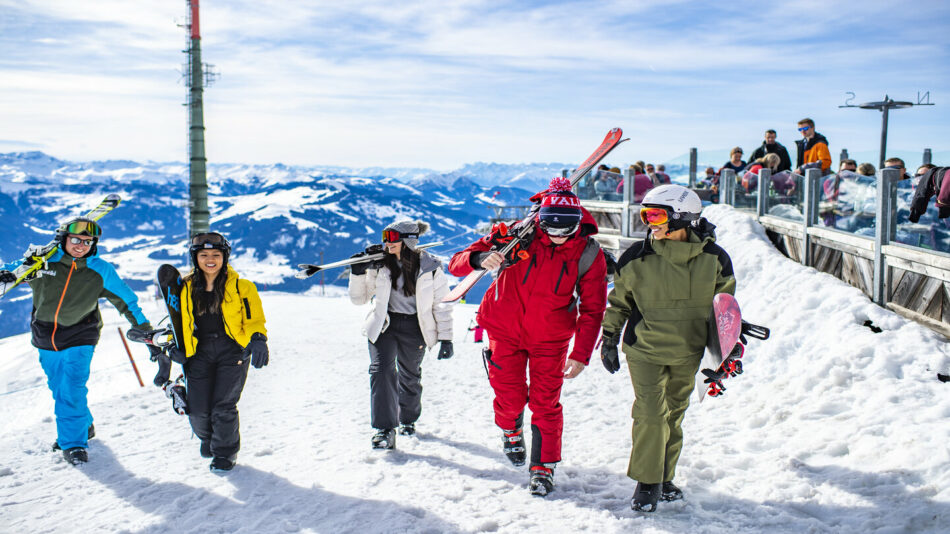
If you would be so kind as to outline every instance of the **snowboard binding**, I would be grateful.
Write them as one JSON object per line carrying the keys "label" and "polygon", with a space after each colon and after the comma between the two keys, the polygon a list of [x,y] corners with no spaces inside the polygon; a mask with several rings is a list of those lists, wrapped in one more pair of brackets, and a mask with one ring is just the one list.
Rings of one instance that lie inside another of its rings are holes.
{"label": "snowboard binding", "polygon": [[173,382],[169,380],[162,387],[166,396],[172,400],[172,406],[174,411],[180,415],[187,415],[189,412],[187,402],[186,382],[183,375],[179,375],[179,377]]}

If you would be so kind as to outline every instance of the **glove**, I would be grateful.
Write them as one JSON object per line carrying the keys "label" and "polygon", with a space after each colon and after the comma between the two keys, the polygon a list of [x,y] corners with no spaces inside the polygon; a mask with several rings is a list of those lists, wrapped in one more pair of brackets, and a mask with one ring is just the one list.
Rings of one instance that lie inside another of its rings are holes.
{"label": "glove", "polygon": [[171,360],[167,354],[159,348],[159,353],[155,353],[152,349],[157,347],[150,347],[149,348],[152,353],[152,359],[158,363],[158,370],[153,380],[153,384],[158,387],[162,387],[169,381],[171,366]]}
{"label": "glove", "polygon": [[[370,261],[352,264],[350,267],[352,275],[364,275],[369,268],[378,268],[381,263],[377,260],[373,261]],[[364,256],[382,253],[384,252],[383,244],[375,244],[370,246],[369,246],[362,252],[357,253],[351,256],[351,258],[358,258]]]}
{"label": "glove", "polygon": [[267,339],[265,335],[259,332],[255,332],[252,336],[250,341],[243,351],[243,356],[246,360],[250,355],[251,365],[258,369],[268,364],[269,360],[269,351],[266,343]]}
{"label": "glove", "polygon": [[[489,240],[495,250],[500,251],[516,239],[518,226],[517,224],[513,227],[509,229],[507,225],[503,223],[497,223],[492,229]],[[505,256],[505,266],[510,266],[530,256],[526,250],[533,237],[533,232],[525,240],[517,242]]]}
{"label": "glove", "polygon": [[452,341],[446,340],[442,340],[441,344],[437,359],[440,360],[446,359],[450,359],[454,354],[454,350]]}
{"label": "glove", "polygon": [[11,271],[7,270],[0,270],[0,283],[7,284],[14,283],[17,278]]}
{"label": "glove", "polygon": [[184,365],[187,361],[187,357],[184,351],[176,347],[169,347],[167,353],[169,358],[173,361],[180,364]]}
{"label": "glove", "polygon": [[157,346],[151,345],[147,345],[148,349],[150,353],[150,361],[156,362],[163,357],[167,359],[168,357],[162,348]]}
{"label": "glove", "polygon": [[601,341],[601,356],[602,362],[606,370],[612,374],[618,371],[620,367],[618,347],[620,340],[620,334],[604,332]]}

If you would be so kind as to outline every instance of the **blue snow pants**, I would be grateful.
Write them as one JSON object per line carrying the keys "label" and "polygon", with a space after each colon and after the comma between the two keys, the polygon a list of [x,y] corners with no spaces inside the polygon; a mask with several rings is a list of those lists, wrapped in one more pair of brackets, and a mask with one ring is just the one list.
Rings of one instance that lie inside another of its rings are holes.
{"label": "blue snow pants", "polygon": [[93,421],[87,402],[87,390],[86,384],[90,374],[90,367],[95,345],[80,345],[57,351],[39,349],[40,363],[47,377],[48,386],[53,395],[57,429],[57,442],[63,450],[78,447],[86,448],[88,427]]}

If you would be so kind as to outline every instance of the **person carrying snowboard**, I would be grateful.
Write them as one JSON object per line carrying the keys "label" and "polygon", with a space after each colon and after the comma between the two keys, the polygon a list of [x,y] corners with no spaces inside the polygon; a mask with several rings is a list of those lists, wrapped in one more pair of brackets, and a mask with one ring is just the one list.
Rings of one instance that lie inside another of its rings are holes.
{"label": "person carrying snowboard", "polygon": [[264,311],[255,284],[241,277],[228,263],[231,250],[230,242],[219,232],[197,233],[191,240],[190,253],[193,271],[184,278],[180,295],[183,350],[173,346],[168,351],[169,357],[183,366],[187,389],[187,402],[191,427],[200,441],[200,456],[213,459],[209,467],[213,471],[229,471],[233,469],[240,446],[239,417],[236,405],[243,391],[250,364],[259,369],[269,363]]}
{"label": "person carrying snowboard", "polygon": [[353,256],[355,258],[369,254],[386,253],[382,260],[362,262],[351,265],[348,290],[351,301],[358,306],[374,300],[374,305],[364,321],[363,334],[367,336],[370,359],[371,426],[376,430],[371,440],[374,449],[395,449],[397,425],[401,435],[413,435],[416,431],[415,424],[421,413],[421,365],[426,349],[440,343],[438,360],[451,358],[454,354],[453,341],[452,305],[441,301],[448,292],[448,283],[439,260],[424,250],[418,250],[419,236],[428,231],[429,225],[422,221],[403,220],[388,225],[382,232],[383,244],[376,244]]}
{"label": "person carrying snowboard", "polygon": [[[99,298],[107,298],[134,327],[150,329],[150,325],[138,304],[138,297],[119,276],[112,265],[99,257],[97,246],[102,230],[97,222],[84,218],[74,218],[58,228],[55,239],[58,250],[47,261],[47,265],[27,280],[33,292],[33,309],[31,319],[32,343],[39,351],[39,359],[54,399],[57,434],[52,450],[61,450],[66,461],[75,466],[88,462],[87,441],[95,435],[92,415],[88,407],[87,398],[91,360],[100,336],[102,321],[98,305]],[[17,280],[11,271],[24,262],[36,263],[50,250],[37,249],[29,250],[25,259],[10,264],[0,271],[0,283],[10,283]]]}
{"label": "person carrying snowboard", "polygon": [[625,251],[619,260],[603,323],[602,362],[611,374],[620,368],[618,346],[621,340],[635,394],[633,409],[632,447],[627,475],[638,482],[631,504],[635,511],[654,512],[658,500],[670,501],[683,498],[682,491],[672,483],[683,442],[682,422],[706,344],[708,314],[716,293],[734,294],[736,283],[730,258],[715,242],[714,226],[701,216],[702,204],[695,192],[678,185],[662,185],[652,190],[644,197],[640,214],[643,223],[649,226],[648,237]]}
{"label": "person carrying snowboard", "polygon": [[[561,459],[563,415],[559,399],[563,380],[577,377],[588,363],[597,338],[606,303],[606,265],[603,253],[591,236],[598,231],[593,218],[580,204],[567,178],[555,178],[548,189],[531,199],[541,204],[535,216],[536,225],[528,241],[514,248],[508,258],[497,252],[518,232],[520,221],[509,230],[498,225],[492,232],[452,257],[449,271],[455,276],[465,276],[476,269],[502,269],[485,294],[478,310],[478,322],[487,332],[489,346],[485,353],[490,383],[494,391],[495,422],[503,431],[504,453],[515,466],[525,465],[526,452],[523,428],[525,405],[531,410],[532,439],[529,487],[532,494],[544,496],[554,489],[553,469]],[[568,358],[568,347],[573,337],[574,347]]]}

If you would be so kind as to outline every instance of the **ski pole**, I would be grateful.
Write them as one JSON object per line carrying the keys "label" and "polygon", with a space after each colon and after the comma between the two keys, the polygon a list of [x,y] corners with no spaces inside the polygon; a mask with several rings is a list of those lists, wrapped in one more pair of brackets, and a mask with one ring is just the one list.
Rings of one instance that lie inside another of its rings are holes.
{"label": "ski pole", "polygon": [[121,327],[117,327],[119,334],[129,358],[131,364],[135,374],[141,387],[144,387],[144,382],[143,382],[132,355],[124,334],[122,331]]}

